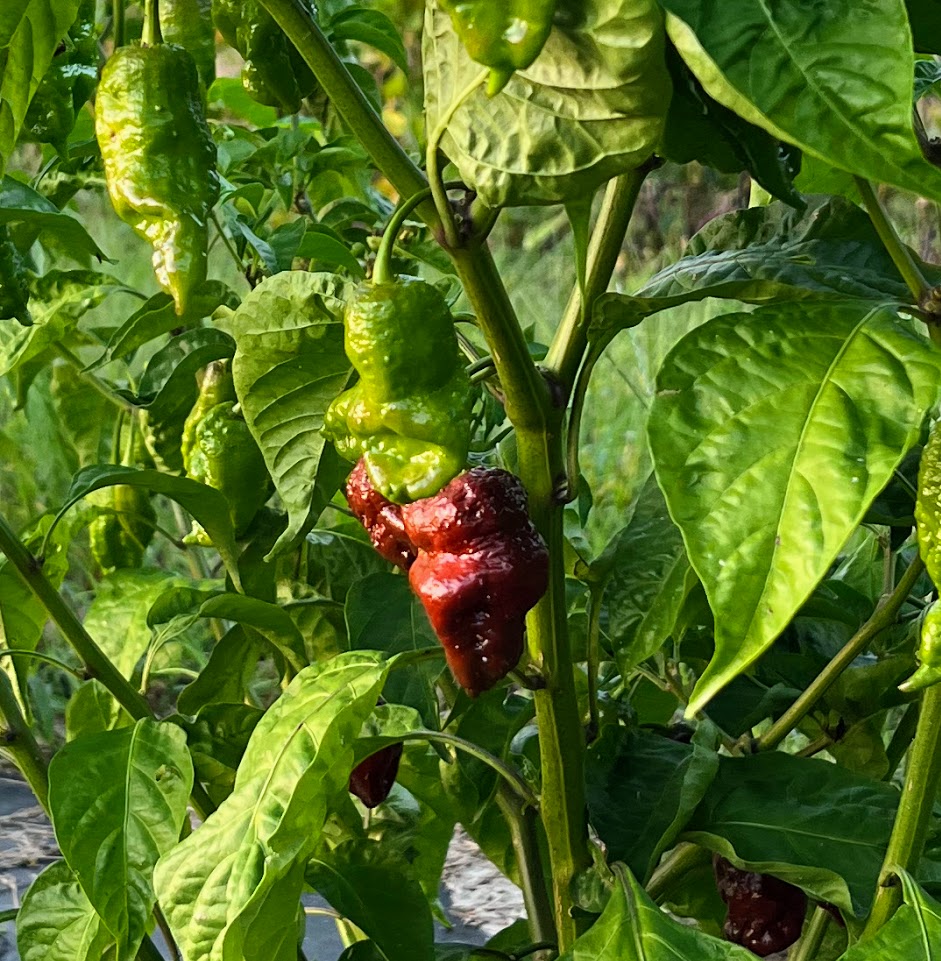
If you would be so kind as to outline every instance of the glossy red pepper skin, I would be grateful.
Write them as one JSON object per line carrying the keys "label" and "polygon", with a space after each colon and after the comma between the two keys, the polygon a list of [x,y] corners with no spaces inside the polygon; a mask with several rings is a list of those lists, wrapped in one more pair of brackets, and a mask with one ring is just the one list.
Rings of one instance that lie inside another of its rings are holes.
{"label": "glossy red pepper skin", "polygon": [[369,809],[375,808],[387,798],[396,779],[403,748],[402,743],[396,743],[383,748],[361,761],[352,771],[349,782],[349,791],[353,794]]}
{"label": "glossy red pepper skin", "polygon": [[418,553],[405,532],[402,516],[402,507],[388,500],[374,487],[369,477],[362,458],[351,473],[346,486],[346,495],[350,508],[366,529],[376,551],[385,559],[404,570],[408,570]]}
{"label": "glossy red pepper skin", "polygon": [[742,946],[762,957],[784,950],[797,941],[801,933],[807,908],[807,898],[802,890],[775,877],[747,871],[735,867],[724,858],[715,855],[713,865],[719,894],[728,906],[728,913],[724,926],[726,939]]}
{"label": "glossy red pepper skin", "polygon": [[406,534],[419,553],[409,570],[409,579],[445,649],[448,664],[459,684],[473,697],[491,688],[516,666],[523,652],[524,616],[544,594],[548,584],[548,550],[527,514],[526,494],[518,479],[504,470],[476,468],[452,480],[439,494],[405,506],[402,511]]}

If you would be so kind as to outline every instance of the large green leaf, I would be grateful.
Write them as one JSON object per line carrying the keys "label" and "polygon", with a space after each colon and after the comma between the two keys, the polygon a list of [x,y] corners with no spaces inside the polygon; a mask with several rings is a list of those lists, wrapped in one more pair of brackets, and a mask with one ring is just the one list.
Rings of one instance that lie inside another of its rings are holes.
{"label": "large green leaf", "polygon": [[572,949],[560,957],[557,961],[693,961],[754,961],[754,955],[745,949],[718,939],[671,919],[648,896],[632,875],[622,865],[614,864],[614,870],[617,882],[604,911],[589,931],[578,939]]}
{"label": "large green leaf", "polygon": [[208,662],[197,678],[180,692],[177,703],[178,710],[183,714],[194,715],[205,705],[213,704],[240,703],[246,698],[250,683],[256,672],[259,659],[268,652],[268,644],[256,631],[244,629],[242,625],[236,624],[214,646]]}
{"label": "large green leaf", "polygon": [[94,908],[118,942],[120,957],[132,957],[140,944],[155,901],[151,875],[158,857],[175,846],[184,821],[194,776],[182,729],[143,718],[134,727],[104,732],[71,741],[54,756],[49,769],[51,815],[59,847]]}
{"label": "large green leaf", "polygon": [[[671,86],[664,59],[662,14],[653,0],[585,0],[577,29],[554,28],[538,58],[529,68],[517,72],[500,94],[489,100],[481,88],[470,95],[452,116],[442,146],[465,180],[489,206],[560,202],[587,197],[602,182],[649,159],[661,137]],[[483,69],[469,58],[447,15],[433,2],[426,7],[423,53],[426,117],[431,132]]]}
{"label": "large green leaf", "polygon": [[113,945],[114,940],[96,912],[67,864],[63,861],[55,861],[35,878],[25,896],[16,918],[17,947],[22,961],[101,961],[107,948]]}
{"label": "large green leaf", "polygon": [[716,617],[715,655],[695,687],[688,709],[692,714],[768,648],[813,590],[919,433],[925,412],[938,401],[941,357],[888,310],[855,301],[806,302],[763,306],[750,314],[726,314],[696,329],[673,349],[660,372],[648,428],[657,477]]}
{"label": "large green leaf", "polygon": [[239,586],[238,557],[228,503],[223,494],[216,489],[193,480],[148,469],[142,470],[116,465],[95,465],[79,471],[73,479],[64,505],[60,512],[60,516],[76,502],[94,491],[108,486],[123,485],[143,488],[151,492],[165,495],[187,510],[206,530],[225,565],[227,572],[235,584]]}
{"label": "large green leaf", "polygon": [[779,753],[721,759],[718,773],[681,836],[722,854],[739,866],[762,873],[772,874],[800,887],[817,899],[834,904],[851,915],[862,916],[869,911],[899,799],[898,791],[889,785],[857,775],[829,762]]}
{"label": "large green leaf", "polygon": [[[236,776],[234,791],[196,831],[160,860],[154,877],[159,901],[185,961],[296,961],[296,917],[306,861],[316,848],[331,798],[346,786],[353,763],[352,744],[376,702],[387,670],[386,660],[373,652],[351,652],[303,670],[255,728]],[[282,938],[269,940],[278,931]]]}
{"label": "large green leaf", "polygon": [[4,0],[3,9],[0,13],[0,174],[2,174],[25,118],[29,103],[52,60],[57,45],[75,20],[80,0]]}
{"label": "large green leaf", "polygon": [[669,35],[710,96],[748,120],[838,168],[869,179],[892,184],[934,199],[941,199],[941,170],[926,162],[913,132],[910,102],[914,63],[909,26],[903,0],[884,0],[873,5],[845,0],[829,0],[825,5],[804,0],[781,0],[773,5],[740,0],[664,0]]}
{"label": "large green leaf", "polygon": [[[107,258],[81,222],[70,214],[62,211],[46,197],[20,181],[4,176],[0,181],[0,224],[23,223],[39,232],[40,236],[47,234],[58,240],[64,249],[85,255],[90,255],[102,260]],[[0,169],[3,162],[3,106],[0,106]],[[0,81],[0,97],[2,97],[2,81]]]}
{"label": "large green leaf", "polygon": [[306,879],[344,918],[351,921],[377,945],[386,961],[434,961],[434,936],[431,910],[421,887],[412,875],[406,861],[376,842],[347,841],[328,854],[309,862]]}
{"label": "large green leaf", "polygon": [[280,498],[289,514],[288,527],[273,549],[272,555],[287,549],[312,526],[324,505],[314,496],[326,442],[321,432],[325,410],[344,387],[350,375],[350,365],[344,353],[342,311],[353,286],[336,275],[286,271],[265,280],[247,296],[232,318],[230,331],[238,344],[232,367],[236,389],[246,421],[261,449]]}
{"label": "large green leaf", "polygon": [[672,632],[683,603],[697,581],[688,561],[680,532],[669,516],[664,499],[655,479],[651,478],[643,490],[631,521],[611,542],[592,567],[604,577],[605,583],[602,604],[607,613],[607,631],[621,673],[626,675],[643,661],[655,654]]}
{"label": "large green leaf", "polygon": [[605,846],[610,860],[624,861],[639,878],[647,879],[664,851],[672,846],[718,770],[719,761],[716,753],[697,744],[683,744],[655,734],[625,729],[612,725],[590,746],[586,759],[586,789],[591,822]]}
{"label": "large green leaf", "polygon": [[885,925],[871,938],[852,947],[841,957],[839,961],[938,961],[938,947],[941,943],[941,905],[922,890],[907,872],[899,871],[904,893],[905,902]]}
{"label": "large green leaf", "polygon": [[[351,649],[383,650],[389,654],[438,647],[438,640],[420,603],[411,590],[405,577],[387,572],[372,573],[354,584],[347,596],[345,611]],[[400,668],[389,676],[383,693],[386,700],[416,708],[428,726],[437,727],[438,709],[435,680],[442,670],[442,662],[427,662]]]}
{"label": "large green leaf", "polygon": [[[592,336],[601,336],[636,323],[639,319],[683,303],[714,297],[758,304],[773,301],[855,297],[883,301],[909,302],[910,294],[864,210],[840,197],[811,196],[803,213],[781,203],[735,211],[712,220],[690,240],[683,257],[656,274],[631,296],[608,293],[595,303]],[[923,265],[928,274],[941,282],[937,269]]]}

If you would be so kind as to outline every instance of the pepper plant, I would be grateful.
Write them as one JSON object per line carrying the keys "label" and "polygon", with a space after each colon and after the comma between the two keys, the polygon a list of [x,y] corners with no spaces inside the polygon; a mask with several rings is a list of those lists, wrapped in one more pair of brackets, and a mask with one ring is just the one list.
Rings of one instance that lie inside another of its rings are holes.
{"label": "pepper plant", "polygon": [[[304,957],[302,897],[316,891],[335,914],[347,961],[744,959],[790,948],[792,959],[930,959],[941,941],[941,827],[935,809],[941,775],[941,664],[937,591],[941,581],[941,434],[931,428],[941,395],[941,268],[902,241],[895,225],[941,203],[934,93],[941,83],[941,15],[932,0],[746,2],[742,0],[429,0],[419,3],[284,0],[4,1],[0,27],[0,364],[7,401],[0,480],[0,752],[17,767],[50,817],[62,856],[36,878],[11,920],[23,961],[157,959],[156,935],[182,961],[282,961]],[[482,947],[434,942],[442,866],[456,824],[522,892],[526,915]],[[630,222],[657,184],[682,184],[694,169],[707,186],[731,174],[749,189],[647,275],[623,259]],[[570,291],[534,331],[519,320],[532,289],[515,286],[508,220],[534,229],[564,210]],[[653,370],[641,436],[628,439],[638,476],[603,478],[627,510],[593,497],[582,424],[612,422],[615,376],[637,385]],[[708,301],[710,318],[675,329],[678,311]]]}

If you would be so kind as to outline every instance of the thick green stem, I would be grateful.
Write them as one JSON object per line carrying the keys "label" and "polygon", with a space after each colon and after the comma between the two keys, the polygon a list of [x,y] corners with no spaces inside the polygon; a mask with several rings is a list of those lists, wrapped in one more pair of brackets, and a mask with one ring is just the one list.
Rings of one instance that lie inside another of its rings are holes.
{"label": "thick green stem", "polygon": [[923,696],[916,733],[909,756],[905,781],[896,817],[884,860],[873,908],[864,930],[863,937],[867,938],[873,935],[891,918],[902,902],[902,890],[896,879],[893,884],[893,874],[900,869],[914,873],[921,858],[941,780],[941,685],[937,684],[926,690]]}
{"label": "thick green stem", "polygon": [[555,374],[567,389],[571,389],[587,345],[588,331],[591,318],[590,309],[595,299],[605,292],[613,274],[642,184],[650,169],[649,165],[644,165],[611,181],[607,187],[588,251],[588,267],[584,301],[576,284],[545,360],[545,366]]}
{"label": "thick green stem", "polygon": [[856,183],[873,224],[886,249],[913,295],[917,304],[931,287],[908,249],[902,242],[882,207],[869,181],[861,177],[855,177]]}
{"label": "thick green stem", "polygon": [[907,599],[924,568],[923,562],[916,556],[892,593],[883,597],[870,618],[827,665],[791,706],[759,739],[757,745],[758,750],[772,750],[800,723],[843,672],[878,634],[895,622],[898,612]]}
{"label": "thick green stem", "polygon": [[113,22],[112,23],[112,35],[114,48],[116,49],[125,44],[125,0],[113,0],[112,9]]}
{"label": "thick green stem", "polygon": [[829,924],[832,919],[830,913],[819,905],[812,915],[810,920],[806,925],[798,944],[788,961],[814,961],[823,942]]}
{"label": "thick green stem", "polygon": [[561,417],[558,412],[546,432],[517,431],[520,473],[530,497],[530,514],[547,542],[550,564],[548,592],[527,617],[529,654],[547,685],[535,693],[542,772],[541,812],[548,840],[553,887],[553,898],[560,952],[568,950],[578,934],[572,913],[571,884],[577,874],[591,865],[587,834],[583,768],[585,745],[584,726],[577,700],[565,605],[562,514],[555,495],[562,464]]}
{"label": "thick green stem", "polygon": [[666,896],[673,886],[690,872],[709,861],[713,855],[707,850],[692,843],[684,842],[677,846],[656,869],[646,887],[646,891],[653,901],[659,902]]}
{"label": "thick green stem", "polygon": [[0,751],[9,757],[24,777],[43,809],[48,810],[48,784],[46,760],[21,711],[10,679],[4,671],[0,668]]}

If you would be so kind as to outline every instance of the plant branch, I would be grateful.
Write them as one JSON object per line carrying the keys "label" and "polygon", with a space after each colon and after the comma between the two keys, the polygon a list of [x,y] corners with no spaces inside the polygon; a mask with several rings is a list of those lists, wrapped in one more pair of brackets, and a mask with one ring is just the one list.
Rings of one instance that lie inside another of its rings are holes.
{"label": "plant branch", "polygon": [[830,913],[824,908],[818,905],[815,909],[810,920],[806,925],[799,942],[794,952],[790,957],[788,961],[814,961],[823,942],[831,917]]}
{"label": "plant branch", "polygon": [[905,781],[892,832],[886,852],[872,911],[864,929],[863,939],[871,937],[891,918],[902,902],[902,890],[893,875],[900,869],[914,873],[921,858],[941,780],[941,685],[936,684],[924,692],[915,736],[909,756]]}
{"label": "plant branch", "polygon": [[645,164],[632,171],[625,173],[608,184],[589,247],[587,276],[584,299],[576,283],[545,360],[545,366],[557,376],[567,390],[571,389],[585,351],[594,300],[606,291],[620,254],[624,239],[643,182],[652,166]]}
{"label": "plant branch", "polygon": [[54,666],[61,670],[70,674],[82,682],[86,679],[80,671],[66,664],[60,660],[52,656],[41,652],[29,650],[14,649],[0,649],[0,658],[5,657],[9,657],[13,658],[18,657],[32,658]]}
{"label": "plant branch", "polygon": [[658,902],[664,898],[674,884],[694,869],[707,862],[712,857],[708,850],[692,843],[684,842],[677,846],[654,871],[649,882],[646,886],[646,890],[651,899]]}
{"label": "plant branch", "polygon": [[86,370],[80,359],[70,350],[62,344],[54,346],[54,352],[74,369],[78,377],[90,386],[110,403],[117,407],[122,411],[133,412],[136,408],[132,403],[112,390],[95,375]]}
{"label": "plant branch", "polygon": [[[285,32],[312,71],[322,89],[359,143],[367,150],[374,162],[402,197],[409,197],[429,186],[422,172],[410,159],[402,147],[385,127],[381,118],[336,53],[311,13],[297,0],[261,0],[262,4]],[[429,200],[421,204],[420,213],[424,220],[437,232],[441,226],[434,203]]]}
{"label": "plant branch", "polygon": [[521,805],[518,798],[511,795],[507,788],[501,784],[495,799],[508,824],[519,870],[521,886],[529,923],[530,935],[536,942],[552,941],[555,936],[555,926],[551,902],[549,898],[537,829],[538,821],[534,808]]}
{"label": "plant branch", "polygon": [[48,784],[46,759],[21,711],[10,679],[4,671],[0,670],[0,751],[10,758],[24,777],[33,793],[44,810],[48,810]]}
{"label": "plant branch", "polygon": [[398,737],[398,741],[421,740],[448,744],[478,759],[495,770],[524,805],[539,810],[539,800],[519,773],[490,752],[476,744],[458,736],[445,732],[423,729],[410,732]]}
{"label": "plant branch", "polygon": [[756,746],[758,750],[770,750],[776,747],[800,722],[813,708],[819,699],[825,694],[840,675],[879,633],[894,623],[900,609],[907,599],[924,567],[920,557],[916,556],[891,594],[883,596],[871,617],[823,669],[786,712],[759,738]]}

